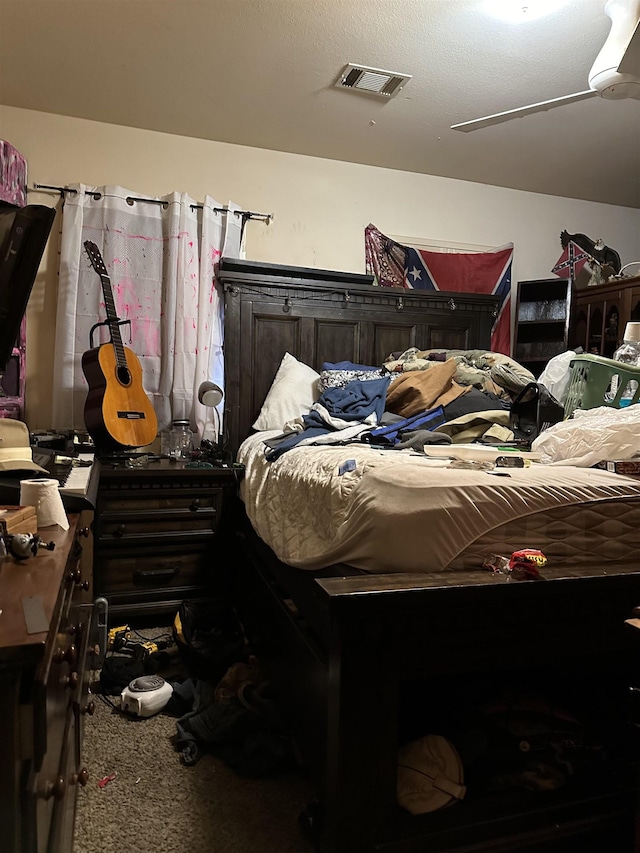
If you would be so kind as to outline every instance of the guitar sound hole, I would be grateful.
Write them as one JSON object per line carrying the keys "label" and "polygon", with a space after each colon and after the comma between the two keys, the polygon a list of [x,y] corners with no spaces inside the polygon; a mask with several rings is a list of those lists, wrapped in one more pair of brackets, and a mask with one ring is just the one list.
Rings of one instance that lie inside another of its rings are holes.
{"label": "guitar sound hole", "polygon": [[116,374],[119,382],[122,386],[127,386],[131,384],[131,375],[129,369],[125,366],[121,366],[117,368]]}

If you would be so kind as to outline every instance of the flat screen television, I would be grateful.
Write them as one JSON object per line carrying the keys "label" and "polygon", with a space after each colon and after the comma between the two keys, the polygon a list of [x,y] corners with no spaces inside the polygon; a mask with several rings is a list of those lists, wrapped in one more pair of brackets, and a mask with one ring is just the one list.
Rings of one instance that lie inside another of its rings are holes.
{"label": "flat screen television", "polygon": [[0,381],[4,375],[19,333],[20,327],[56,213],[55,208],[35,204],[22,207],[0,205]]}

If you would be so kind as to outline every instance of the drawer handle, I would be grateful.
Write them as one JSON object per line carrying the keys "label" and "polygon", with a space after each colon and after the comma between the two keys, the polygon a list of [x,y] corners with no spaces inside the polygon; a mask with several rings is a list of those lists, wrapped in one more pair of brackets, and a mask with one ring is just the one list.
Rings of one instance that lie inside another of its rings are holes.
{"label": "drawer handle", "polygon": [[190,505],[189,508],[191,512],[197,512],[200,508],[201,504],[199,499],[194,499]]}
{"label": "drawer handle", "polygon": [[72,784],[77,784],[80,786],[84,787],[87,785],[89,778],[89,774],[87,768],[85,767],[78,773],[72,774],[71,780]]}
{"label": "drawer handle", "polygon": [[55,781],[47,780],[38,792],[41,797],[46,800],[53,798],[58,801],[62,800],[64,797],[66,789],[66,780],[60,775]]}
{"label": "drawer handle", "polygon": [[66,579],[69,584],[73,584],[77,587],[86,591],[89,589],[89,581],[82,581],[81,569],[77,568],[72,570],[67,573]]}
{"label": "drawer handle", "polygon": [[144,570],[140,569],[133,572],[134,581],[143,581],[163,579],[168,579],[175,576],[179,571],[179,567],[175,566],[174,567],[153,569]]}
{"label": "drawer handle", "polygon": [[114,537],[122,537],[125,535],[126,531],[126,525],[124,524],[119,524],[114,531],[113,534]]}
{"label": "drawer handle", "polygon": [[57,648],[53,656],[53,660],[57,665],[67,661],[72,667],[77,661],[78,655],[76,646],[72,644],[65,649],[61,647]]}
{"label": "drawer handle", "polygon": [[62,678],[60,680],[61,685],[74,691],[77,687],[80,680],[79,675],[77,671],[72,671],[69,675]]}

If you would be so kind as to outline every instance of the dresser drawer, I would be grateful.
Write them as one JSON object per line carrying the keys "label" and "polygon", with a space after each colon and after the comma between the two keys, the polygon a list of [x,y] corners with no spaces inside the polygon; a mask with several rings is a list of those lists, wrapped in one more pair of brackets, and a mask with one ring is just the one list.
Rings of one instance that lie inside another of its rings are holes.
{"label": "dresser drawer", "polygon": [[118,499],[108,498],[101,502],[97,538],[99,544],[106,547],[119,545],[128,547],[143,544],[144,540],[160,545],[176,540],[183,541],[187,539],[200,540],[213,534],[218,526],[222,501],[222,490],[204,495],[181,495],[165,497],[150,496],[146,499]]}
{"label": "dresser drawer", "polygon": [[126,554],[117,552],[101,555],[96,562],[94,569],[99,576],[102,590],[107,594],[135,592],[140,594],[155,589],[166,589],[206,585],[211,576],[213,558],[211,550],[192,547],[167,547],[161,551],[137,550],[128,550]]}
{"label": "dresser drawer", "polygon": [[76,755],[75,745],[79,738],[79,730],[80,720],[71,714],[65,732],[61,765],[59,769],[58,784],[64,793],[54,799],[50,822],[48,842],[46,848],[46,853],[53,851],[72,851],[77,798],[77,792],[80,786],[85,785],[90,777],[85,767],[79,767],[79,759]]}
{"label": "dresser drawer", "polygon": [[54,850],[63,849],[57,846],[49,846],[56,834],[55,827],[60,815],[67,807],[71,796],[75,799],[75,791],[71,790],[68,768],[71,757],[76,752],[73,748],[74,733],[76,722],[74,715],[69,712],[64,719],[64,724],[56,763],[50,767],[44,765],[33,781],[33,797],[35,805],[35,821],[36,837],[34,841],[38,853],[47,853],[50,849]]}
{"label": "dresser drawer", "polygon": [[130,515],[126,518],[122,517],[102,518],[97,541],[104,547],[133,546],[138,542],[152,540],[157,546],[176,540],[184,541],[186,539],[202,541],[213,536],[217,526],[217,513],[204,511],[194,515],[180,516],[170,515],[163,519],[156,516]]}
{"label": "dresser drawer", "polygon": [[194,490],[186,493],[178,491],[133,491],[129,493],[122,491],[106,491],[100,494],[100,516],[101,520],[105,515],[163,515],[167,516],[185,514],[189,513],[193,515],[204,512],[218,511],[222,497],[222,489],[218,488],[206,491]]}

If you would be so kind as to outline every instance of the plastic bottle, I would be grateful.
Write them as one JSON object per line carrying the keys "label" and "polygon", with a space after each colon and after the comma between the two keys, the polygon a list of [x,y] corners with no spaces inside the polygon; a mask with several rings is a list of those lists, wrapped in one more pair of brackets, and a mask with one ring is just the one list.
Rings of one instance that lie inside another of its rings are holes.
{"label": "plastic bottle", "polygon": [[[613,359],[622,363],[635,367],[640,367],[640,322],[630,322],[626,324],[623,342],[613,354]],[[632,380],[627,383],[620,400],[620,407],[629,405],[637,388],[638,383]],[[613,376],[610,390],[613,398],[617,390],[618,382],[618,376]]]}

